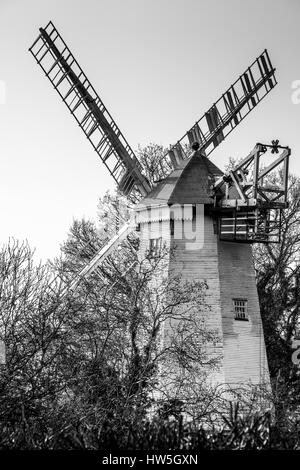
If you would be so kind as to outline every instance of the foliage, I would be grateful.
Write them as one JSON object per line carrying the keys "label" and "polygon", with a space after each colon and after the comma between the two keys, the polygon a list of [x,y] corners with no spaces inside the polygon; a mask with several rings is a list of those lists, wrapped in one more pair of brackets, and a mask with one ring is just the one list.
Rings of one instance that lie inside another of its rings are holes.
{"label": "foliage", "polygon": [[[6,343],[7,365],[0,371],[0,424],[3,448],[49,448],[54,437],[64,435],[77,426],[95,430],[109,422],[116,431],[126,425],[136,430],[146,417],[153,401],[152,391],[159,390],[161,383],[157,371],[161,361],[176,367],[176,361],[190,372],[199,367],[199,362],[208,360],[202,350],[197,351],[197,344],[192,341],[192,333],[196,334],[200,343],[214,342],[214,333],[206,331],[204,324],[196,319],[193,309],[201,310],[206,286],[202,283],[184,285],[179,278],[160,276],[166,254],[157,258],[138,260],[136,249],[128,242],[125,251],[117,252],[101,269],[82,281],[75,291],[66,292],[60,280],[55,274],[62,269],[70,278],[84,258],[92,257],[95,249],[103,243],[92,225],[83,221],[81,225],[77,222],[65,247],[66,257],[52,265],[34,266],[33,255],[28,245],[12,241],[0,251],[1,267],[0,278],[1,338]],[[167,348],[160,348],[160,337],[161,325],[170,318],[178,322]],[[172,376],[171,393],[182,387],[181,375],[177,373]],[[150,283],[159,278],[163,279],[154,292]],[[134,261],[134,268],[122,273],[130,261]],[[192,354],[195,358],[188,363],[184,357]],[[89,243],[82,243],[85,235]]]}
{"label": "foliage", "polygon": [[299,250],[300,246],[300,179],[292,176],[289,181],[289,208],[283,212],[281,222],[281,240],[279,244],[257,245],[254,249],[254,259],[257,275],[257,283],[269,365],[277,411],[279,413],[277,417],[283,426],[282,420],[292,409],[297,412],[300,395],[300,380],[298,368],[292,361],[292,341],[299,331],[300,286],[299,282],[300,276]]}
{"label": "foliage", "polygon": [[172,170],[172,168],[166,164],[162,166],[163,157],[167,151],[163,146],[151,143],[142,149],[139,145],[137,152],[137,156],[139,160],[142,165],[145,175],[151,184],[152,184],[158,181],[164,176],[166,171],[168,172]]}
{"label": "foliage", "polygon": [[184,422],[182,415],[175,419],[163,419],[155,416],[152,420],[143,419],[139,426],[134,426],[126,420],[118,428],[109,420],[104,421],[100,426],[82,419],[72,419],[72,424],[59,431],[55,425],[56,414],[51,421],[52,428],[45,426],[41,419],[39,422],[19,423],[19,426],[0,425],[1,449],[54,449],[77,450],[119,450],[134,451],[139,450],[170,451],[174,450],[191,451],[197,452],[203,450],[260,450],[279,449],[300,450],[299,430],[295,428],[292,432],[287,433],[274,425],[269,413],[261,414],[254,414],[242,416],[238,413],[238,406],[231,403],[227,414],[223,418],[223,424],[217,428],[208,429],[194,422]]}

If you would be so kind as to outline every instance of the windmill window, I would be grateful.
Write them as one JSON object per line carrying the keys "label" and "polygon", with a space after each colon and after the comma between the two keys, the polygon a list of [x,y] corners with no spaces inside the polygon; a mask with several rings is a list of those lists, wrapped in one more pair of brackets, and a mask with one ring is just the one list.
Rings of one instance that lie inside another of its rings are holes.
{"label": "windmill window", "polygon": [[213,230],[214,234],[218,234],[218,224],[216,219],[214,219],[213,222]]}
{"label": "windmill window", "polygon": [[170,235],[174,235],[174,219],[170,219]]}
{"label": "windmill window", "polygon": [[233,299],[233,303],[235,318],[235,320],[241,320],[248,321],[247,300],[245,299]]}
{"label": "windmill window", "polygon": [[161,252],[162,242],[162,238],[160,237],[158,238],[153,238],[149,240],[149,252],[148,256],[151,257],[157,257],[159,256]]}

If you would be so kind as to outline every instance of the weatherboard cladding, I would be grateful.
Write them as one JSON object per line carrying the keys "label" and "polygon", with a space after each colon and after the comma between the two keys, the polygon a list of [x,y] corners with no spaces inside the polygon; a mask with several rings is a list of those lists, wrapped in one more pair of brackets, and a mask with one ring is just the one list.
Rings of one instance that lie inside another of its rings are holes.
{"label": "weatherboard cladding", "polygon": [[[214,232],[213,219],[206,215],[204,219],[204,245],[202,249],[192,250],[187,250],[185,237],[175,240],[170,233],[169,221],[147,223],[141,224],[141,238],[140,255],[143,260],[149,247],[149,238],[161,237],[168,247],[175,248],[175,256],[170,256],[169,261],[165,267],[164,275],[173,275],[180,274],[184,281],[205,280],[208,286],[205,297],[205,303],[208,307],[206,322],[207,327],[216,331],[220,339],[214,348],[212,353],[222,357],[219,370],[211,372],[210,379],[212,384],[226,383],[228,385],[242,384],[246,385],[250,381],[254,384],[269,383],[269,374],[261,319],[253,264],[251,246],[243,244],[221,242]],[[248,302],[248,321],[235,321],[233,298],[245,298]],[[163,337],[167,339],[172,325],[167,322],[164,326]]]}

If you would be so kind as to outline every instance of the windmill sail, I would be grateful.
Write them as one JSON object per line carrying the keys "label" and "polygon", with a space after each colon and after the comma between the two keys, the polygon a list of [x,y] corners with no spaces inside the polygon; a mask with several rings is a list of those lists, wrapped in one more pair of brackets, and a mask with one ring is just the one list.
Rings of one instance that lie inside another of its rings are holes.
{"label": "windmill sail", "polygon": [[247,69],[225,92],[220,98],[195,124],[168,152],[163,158],[162,165],[168,175],[170,165],[175,166],[178,164],[178,154],[182,160],[188,157],[186,150],[194,141],[199,142],[201,151],[208,156],[226,137],[253,109],[271,90],[277,83],[275,76],[275,69],[271,63],[267,50],[264,51]]}
{"label": "windmill sail", "polygon": [[123,226],[115,236],[100,250],[96,254],[91,260],[76,276],[67,286],[67,291],[74,289],[80,281],[80,280],[93,272],[98,266],[102,264],[105,260],[112,252],[134,229],[134,225],[132,223],[128,223]]}
{"label": "windmill sail", "polygon": [[103,103],[64,41],[51,21],[45,28],[40,28],[40,34],[29,50],[32,54],[65,103],[99,156],[115,180],[120,190],[127,195],[131,193],[137,197],[140,195],[145,196],[150,189],[149,183],[142,174],[142,168],[133,151]]}

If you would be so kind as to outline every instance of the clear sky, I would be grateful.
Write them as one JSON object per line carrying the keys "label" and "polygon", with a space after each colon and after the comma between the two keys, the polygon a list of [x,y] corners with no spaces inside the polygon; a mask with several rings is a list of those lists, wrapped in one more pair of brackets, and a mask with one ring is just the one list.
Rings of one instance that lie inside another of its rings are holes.
{"label": "clear sky", "polygon": [[266,47],[277,70],[278,85],[210,157],[222,169],[230,156],[239,157],[246,155],[258,141],[267,143],[275,137],[292,149],[291,170],[300,176],[300,143],[299,138],[300,104],[292,104],[292,83],[300,78],[300,0],[294,0],[61,0],[0,0],[0,184],[1,244],[6,242],[9,236],[28,240],[31,246],[37,248],[37,257],[45,260],[57,255],[73,219],[84,217],[95,220],[98,198],[115,185],[82,132],[28,51],[38,34],[38,28],[52,20],[133,148],[153,142],[167,146],[177,141],[261,52]]}

